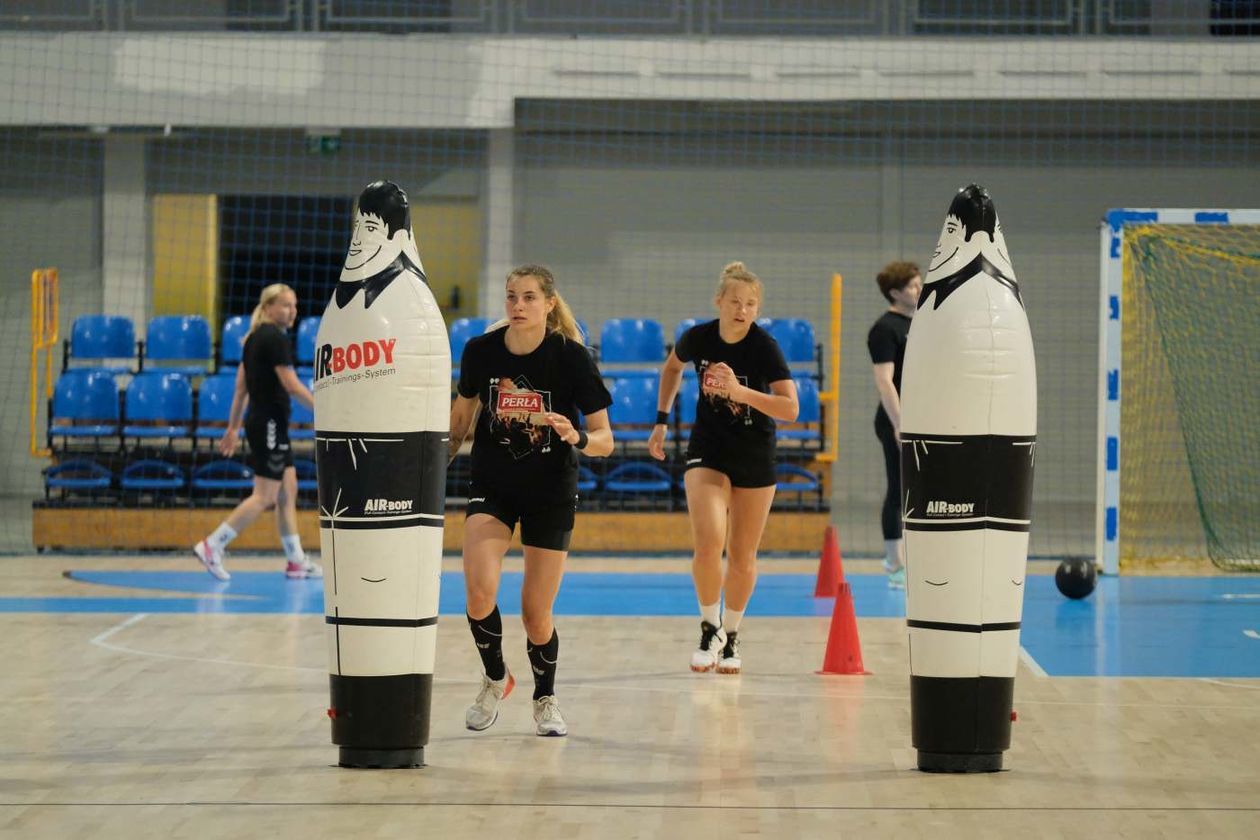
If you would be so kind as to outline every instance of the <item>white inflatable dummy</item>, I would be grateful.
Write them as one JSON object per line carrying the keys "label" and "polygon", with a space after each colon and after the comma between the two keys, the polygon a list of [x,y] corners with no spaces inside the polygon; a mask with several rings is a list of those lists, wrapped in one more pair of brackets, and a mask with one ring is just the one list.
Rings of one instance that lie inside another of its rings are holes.
{"label": "white inflatable dummy", "polygon": [[1009,741],[1029,536],[1036,425],[1036,383],[1033,345],[1023,304],[993,203],[984,188],[972,184],[955,195],[924,283],[905,352],[901,389],[901,463],[911,677],[912,733],[920,770],[938,772],[983,772],[1000,770]]}
{"label": "white inflatable dummy", "polygon": [[340,748],[339,764],[358,767],[422,767],[429,728],[443,534],[451,365],[447,333],[412,239],[407,196],[397,185],[381,180],[367,186],[359,197],[351,240],[339,283],[323,315],[317,339],[314,388],[321,547],[325,568],[325,607],[330,668],[332,739]]}

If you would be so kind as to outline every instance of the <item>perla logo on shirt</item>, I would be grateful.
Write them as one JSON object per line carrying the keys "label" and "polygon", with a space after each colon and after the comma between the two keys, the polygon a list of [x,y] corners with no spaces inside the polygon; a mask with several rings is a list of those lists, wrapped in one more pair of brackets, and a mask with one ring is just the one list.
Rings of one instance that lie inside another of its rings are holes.
{"label": "perla logo on shirt", "polygon": [[942,515],[969,516],[974,513],[975,503],[954,503],[943,501],[929,501],[926,508],[927,515]]}
{"label": "perla logo on shirt", "polygon": [[367,499],[364,506],[364,513],[406,513],[411,511],[413,506],[413,500],[392,500],[383,498]]}

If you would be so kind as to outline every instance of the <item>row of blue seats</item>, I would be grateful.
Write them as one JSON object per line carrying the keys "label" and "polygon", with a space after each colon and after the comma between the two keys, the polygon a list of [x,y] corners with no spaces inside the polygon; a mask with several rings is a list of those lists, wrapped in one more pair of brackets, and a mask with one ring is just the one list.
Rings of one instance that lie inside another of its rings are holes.
{"label": "row of blue seats", "polygon": [[[658,320],[647,318],[611,318],[602,323],[597,345],[599,360],[604,363],[662,363],[669,349],[685,331],[707,319],[683,318],[676,326],[672,342],[667,345],[664,329]],[[758,323],[774,336],[789,363],[816,361],[818,351],[814,328],[808,320],[797,318],[760,318]],[[449,332],[453,364],[457,365],[468,340],[483,333],[492,320],[487,318],[460,318],[451,323]],[[590,343],[590,330],[579,320],[579,327]]]}
{"label": "row of blue seats", "polygon": [[[168,438],[189,436],[205,439],[216,439],[222,435],[230,414],[235,384],[234,374],[205,377],[195,394],[190,379],[181,373],[149,371],[136,374],[121,393],[113,372],[102,369],[73,369],[62,374],[55,386],[49,425],[49,437],[99,438],[121,435],[128,438]],[[290,439],[299,440],[314,438],[312,411],[294,402]]]}
{"label": "row of blue seats", "polygon": [[[638,460],[619,463],[601,477],[585,465],[579,467],[578,489],[580,493],[589,493],[602,490],[613,493],[652,494],[667,494],[684,487],[682,475],[673,476],[667,467],[655,462]],[[780,461],[776,466],[777,487],[778,491],[805,493],[818,492],[822,486],[818,475],[797,464]]]}
{"label": "row of blue seats", "polygon": [[[209,323],[201,315],[157,316],[149,321],[144,342],[137,342],[132,319],[115,315],[86,315],[75,319],[70,338],[66,343],[63,364],[68,369],[71,362],[89,362],[121,373],[142,367],[146,360],[163,362],[162,369],[192,376],[205,375],[215,354]],[[666,358],[667,348],[663,326],[654,319],[614,318],[602,323],[598,346],[601,363],[660,363]],[[799,318],[763,319],[758,321],[775,337],[789,362],[815,362],[817,347],[811,322]],[[244,341],[249,329],[249,316],[238,315],[227,318],[223,323],[217,359],[220,368],[239,364]],[[483,333],[492,320],[485,318],[457,318],[449,329],[453,363],[457,366],[468,339]],[[300,320],[296,332],[296,365],[313,366],[320,316],[309,316]],[[679,322],[674,333],[674,343],[684,331],[700,321],[688,317]],[[105,365],[106,360],[127,360],[126,365]],[[584,323],[578,324],[589,340],[590,332]],[[196,362],[175,366],[167,363]]]}
{"label": "row of blue seats", "polygon": [[[173,492],[185,489],[204,491],[247,491],[253,488],[254,473],[250,467],[240,461],[221,459],[208,462],[187,473],[178,465],[159,459],[144,459],[128,464],[117,476],[105,466],[87,458],[64,461],[45,470],[46,492],[104,493],[116,489],[133,492]],[[585,465],[580,467],[578,491],[587,495],[601,492],[617,494],[646,495],[668,494],[683,487],[681,476],[674,478],[666,467],[647,461],[629,461],[618,464],[601,476]],[[780,463],[776,468],[779,491],[817,494],[821,485],[817,475],[796,464]],[[316,465],[308,459],[295,459],[299,491],[317,490]]]}
{"label": "row of blue seats", "polygon": [[[114,374],[107,370],[75,369],[62,374],[55,387],[49,426],[49,437],[97,438],[115,436],[146,438],[185,437],[191,433],[194,438],[219,438],[228,420],[235,387],[234,375],[216,375],[205,378],[195,393],[190,380],[181,373],[147,371],[133,376],[121,396]],[[609,415],[617,437],[623,441],[646,441],[656,416],[658,382],[654,373],[648,376],[613,378],[608,386],[613,399]],[[820,438],[821,409],[817,385],[811,376],[796,377],[800,408],[797,424],[779,430],[780,439],[812,441]],[[685,430],[694,422],[699,390],[696,376],[684,377],[676,405],[679,424]],[[308,440],[314,437],[312,412],[295,401],[292,408],[290,439]]]}
{"label": "row of blue seats", "polygon": [[[253,489],[254,472],[249,466],[238,461],[222,459],[208,462],[187,472],[178,465],[159,459],[143,459],[129,464],[116,475],[106,467],[90,459],[71,459],[45,469],[45,490],[82,493],[102,493],[116,489],[134,492],[172,492],[185,489],[204,491],[241,491]],[[299,491],[313,491],[317,489],[315,463],[307,459],[295,459]]]}

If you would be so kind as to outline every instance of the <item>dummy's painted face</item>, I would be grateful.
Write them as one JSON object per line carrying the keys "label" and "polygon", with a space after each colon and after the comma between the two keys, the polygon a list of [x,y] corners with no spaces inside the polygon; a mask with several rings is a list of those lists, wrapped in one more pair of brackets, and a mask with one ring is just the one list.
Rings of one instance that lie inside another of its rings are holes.
{"label": "dummy's painted face", "polygon": [[928,272],[928,282],[950,275],[964,268],[981,253],[1003,274],[1010,277],[1014,275],[1002,233],[1000,221],[995,223],[995,230],[992,237],[984,230],[977,231],[968,236],[968,232],[958,217],[949,214],[945,220]]}
{"label": "dummy's painted face", "polygon": [[292,327],[296,319],[297,313],[297,302],[295,294],[285,290],[264,307],[264,311],[269,320],[277,326],[286,330]]}
{"label": "dummy's painted face", "polygon": [[954,259],[965,249],[978,250],[978,244],[966,241],[966,230],[961,221],[955,216],[950,215],[946,217],[929,269],[929,275],[939,270],[947,264],[953,262],[960,266],[965,265],[969,258],[959,261]]}
{"label": "dummy's painted face", "polygon": [[539,278],[530,275],[512,277],[507,281],[505,301],[505,314],[512,328],[545,327],[547,317],[555,305],[555,300],[547,298],[543,292]]}
{"label": "dummy's painted face", "polygon": [[760,298],[756,287],[750,283],[735,281],[727,284],[719,297],[715,301],[721,325],[740,333],[747,331],[756,320],[759,312]]}
{"label": "dummy's painted face", "polygon": [[352,236],[343,269],[353,271],[363,269],[365,274],[372,275],[385,268],[397,257],[403,246],[402,237],[391,239],[388,228],[382,219],[376,215],[356,212]]}

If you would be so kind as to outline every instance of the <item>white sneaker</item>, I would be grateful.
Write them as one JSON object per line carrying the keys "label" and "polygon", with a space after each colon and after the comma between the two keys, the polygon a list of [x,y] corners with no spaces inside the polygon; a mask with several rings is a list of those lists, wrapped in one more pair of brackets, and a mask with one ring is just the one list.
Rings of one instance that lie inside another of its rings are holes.
{"label": "white sneaker", "polygon": [[905,565],[900,565],[893,568],[886,558],[883,562],[883,567],[887,575],[888,585],[890,589],[901,590],[905,590]]}
{"label": "white sneaker", "polygon": [[557,698],[553,695],[548,695],[534,701],[534,716],[537,726],[536,731],[539,736],[561,737],[567,735],[567,726],[559,710]]}
{"label": "white sneaker", "polygon": [[701,621],[701,636],[698,648],[691,655],[690,667],[692,671],[701,673],[711,671],[717,666],[722,649],[726,643],[726,634],[720,626],[715,626],[706,621]]}
{"label": "white sneaker", "polygon": [[483,673],[481,688],[474,702],[466,711],[466,726],[469,730],[482,731],[489,728],[497,720],[499,703],[510,695],[515,685],[515,680],[510,671],[506,671],[504,679],[492,680]]}
{"label": "white sneaker", "polygon": [[213,548],[206,539],[193,546],[194,553],[210,575],[221,581],[226,581],[230,580],[230,575],[223,566],[223,553]]}
{"label": "white sneaker", "polygon": [[737,632],[730,632],[721,651],[720,659],[716,667],[717,672],[721,674],[737,674],[741,673],[742,662],[740,654],[738,636]]}
{"label": "white sneaker", "polygon": [[323,577],[323,571],[321,566],[308,559],[299,564],[291,561],[287,563],[285,573],[286,577],[290,579],[319,579]]}

